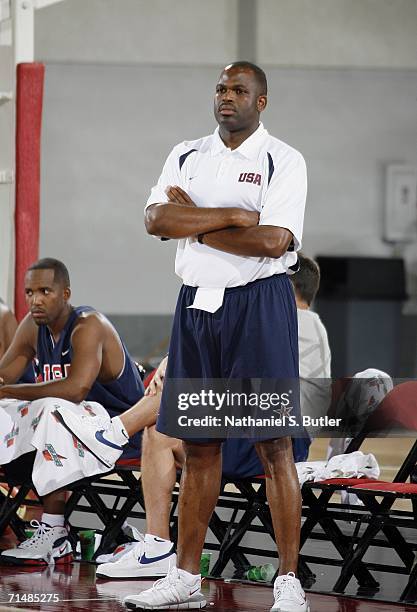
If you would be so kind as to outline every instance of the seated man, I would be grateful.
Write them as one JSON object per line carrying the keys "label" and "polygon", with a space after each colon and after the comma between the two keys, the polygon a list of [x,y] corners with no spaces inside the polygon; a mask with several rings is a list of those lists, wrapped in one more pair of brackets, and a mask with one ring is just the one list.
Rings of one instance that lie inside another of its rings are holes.
{"label": "seated man", "polygon": [[[323,324],[318,314],[310,310],[320,285],[320,270],[318,265],[314,260],[299,253],[299,271],[290,277],[294,287],[297,310],[298,329],[299,362],[300,384],[300,397],[302,413],[309,414],[314,413],[314,406],[330,407],[331,397],[331,355],[326,328]],[[302,444],[304,440],[295,440],[296,445]]]}
{"label": "seated man", "polygon": [[[52,414],[59,405],[78,414],[117,415],[127,410],[143,396],[143,385],[137,368],[116,331],[106,318],[91,307],[83,306],[74,308],[70,303],[71,292],[68,272],[63,262],[48,258],[38,261],[28,269],[25,279],[25,291],[29,312],[20,324],[8,349],[0,361],[0,465],[8,464],[26,453],[37,450],[32,476],[38,494],[42,496],[44,509],[40,524],[33,537],[12,550],[3,551],[0,559],[20,563],[58,563],[72,560],[72,552],[64,522],[65,492],[57,490],[78,479],[108,469],[73,439]],[[15,384],[36,355],[38,361],[42,381],[35,384]],[[154,397],[134,419],[142,428],[155,420],[156,401]],[[120,439],[126,441],[122,423],[116,417],[113,421]]]}

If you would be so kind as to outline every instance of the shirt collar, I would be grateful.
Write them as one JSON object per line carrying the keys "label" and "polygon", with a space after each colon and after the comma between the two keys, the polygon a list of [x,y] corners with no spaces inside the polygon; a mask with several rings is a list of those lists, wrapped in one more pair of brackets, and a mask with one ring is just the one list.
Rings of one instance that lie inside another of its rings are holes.
{"label": "shirt collar", "polygon": [[[260,122],[258,127],[253,134],[246,139],[240,146],[232,151],[232,153],[238,153],[242,156],[248,159],[255,159],[258,155],[259,145],[261,141],[268,133],[261,122]],[[219,134],[219,127],[217,127],[213,135],[213,142],[211,148],[211,154],[214,156],[230,150],[228,147],[226,147]]]}

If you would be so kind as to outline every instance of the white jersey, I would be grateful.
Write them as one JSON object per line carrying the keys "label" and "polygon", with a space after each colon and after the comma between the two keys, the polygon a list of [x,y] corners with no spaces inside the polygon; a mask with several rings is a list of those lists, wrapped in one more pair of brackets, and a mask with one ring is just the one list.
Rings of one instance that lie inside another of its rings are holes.
{"label": "white jersey", "polygon": [[309,310],[297,309],[298,327],[299,362],[301,409],[303,414],[315,415],[317,410],[321,415],[323,409],[330,406],[332,391],[331,370],[331,354],[326,330],[318,314]]}
{"label": "white jersey", "polygon": [[299,365],[300,377],[307,379],[310,378],[325,378],[330,379],[331,375],[331,355],[326,328],[324,326],[318,314],[309,310],[297,309],[299,342]]}
{"label": "white jersey", "polygon": [[167,201],[165,190],[169,186],[177,185],[186,191],[198,207],[237,207],[260,213],[260,225],[278,226],[290,230],[294,236],[293,245],[281,258],[239,256],[227,253],[200,243],[193,237],[179,240],[176,258],[175,269],[186,285],[197,287],[220,288],[240,286],[256,280],[269,277],[275,274],[288,272],[297,262],[296,251],[301,248],[302,233],[307,186],[306,169],[304,159],[300,153],[285,143],[269,135],[261,123],[257,130],[237,148],[233,150],[226,147],[219,135],[218,127],[212,135],[197,140],[181,143],[174,148],[167,159],[157,185],[153,187],[146,206]]}

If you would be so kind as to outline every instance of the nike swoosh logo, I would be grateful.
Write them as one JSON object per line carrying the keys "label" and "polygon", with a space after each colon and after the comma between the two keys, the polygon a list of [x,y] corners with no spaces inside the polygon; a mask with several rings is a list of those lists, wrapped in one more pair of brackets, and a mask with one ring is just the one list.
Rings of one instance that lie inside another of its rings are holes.
{"label": "nike swoosh logo", "polygon": [[120,446],[113,443],[108,440],[105,439],[103,435],[104,430],[100,430],[95,433],[95,438],[100,442],[114,449],[121,450],[121,452],[124,448]]}
{"label": "nike swoosh logo", "polygon": [[139,564],[147,564],[154,563],[154,562],[162,560],[172,555],[174,551],[174,547],[172,547],[169,552],[163,555],[156,557],[151,557],[153,558],[146,557],[146,551],[139,559]]}
{"label": "nike swoosh logo", "polygon": [[158,542],[164,542],[166,541],[162,539],[158,539],[157,537],[154,537],[154,540]]}
{"label": "nike swoosh logo", "polygon": [[191,591],[189,592],[189,596],[191,596],[196,593],[199,592],[200,588],[199,587],[193,591]]}
{"label": "nike swoosh logo", "polygon": [[64,544],[62,548],[59,550],[59,554],[61,554],[65,551],[66,547],[66,544]]}
{"label": "nike swoosh logo", "polygon": [[194,177],[190,177],[189,180],[190,181],[196,178],[196,176],[192,176]]}
{"label": "nike swoosh logo", "polygon": [[70,349],[67,350],[62,352],[62,356],[64,356],[68,354],[70,350]]}

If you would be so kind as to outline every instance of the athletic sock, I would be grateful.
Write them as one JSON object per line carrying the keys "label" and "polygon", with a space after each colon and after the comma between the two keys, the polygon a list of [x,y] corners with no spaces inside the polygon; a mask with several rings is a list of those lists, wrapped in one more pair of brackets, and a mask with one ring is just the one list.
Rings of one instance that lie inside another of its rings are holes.
{"label": "athletic sock", "polygon": [[167,539],[165,539],[159,536],[155,536],[155,535],[148,532],[146,532],[145,536],[148,541],[151,537],[153,541],[153,542],[157,544],[160,543],[168,544],[172,544],[171,540]]}
{"label": "athletic sock", "polygon": [[112,429],[115,441],[118,445],[122,446],[127,444],[129,440],[129,437],[121,420],[119,416],[116,416],[111,419]]}
{"label": "athletic sock", "polygon": [[178,569],[178,572],[180,576],[186,584],[190,585],[194,583],[197,579],[201,581],[201,574],[194,575],[187,571],[182,569]]}
{"label": "athletic sock", "polygon": [[51,527],[64,527],[64,515],[55,514],[43,513],[41,518],[41,522],[46,524]]}

